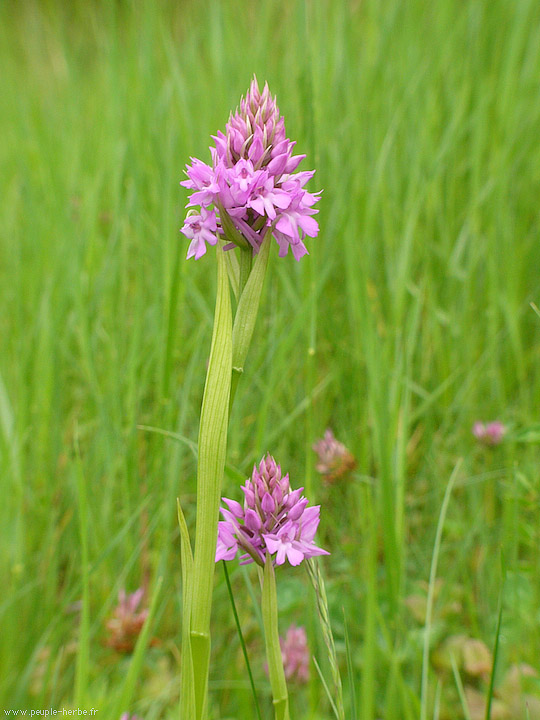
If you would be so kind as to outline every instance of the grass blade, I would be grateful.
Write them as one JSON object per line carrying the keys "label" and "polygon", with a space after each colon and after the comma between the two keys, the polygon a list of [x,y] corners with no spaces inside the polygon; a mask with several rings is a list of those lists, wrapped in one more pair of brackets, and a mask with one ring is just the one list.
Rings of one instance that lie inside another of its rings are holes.
{"label": "grass blade", "polygon": [[460,459],[454,468],[446,488],[436,530],[436,535],[432,557],[429,582],[424,633],[423,657],[422,670],[421,697],[420,720],[427,720],[427,701],[429,662],[429,645],[431,630],[435,583],[443,528],[452,490],[459,470],[463,461]]}
{"label": "grass blade", "polygon": [[333,712],[337,720],[341,720],[340,715],[337,708],[325,678],[315,657],[312,658],[324,689]]}
{"label": "grass blade", "polygon": [[346,649],[347,667],[349,686],[352,719],[356,719],[357,715],[355,686],[354,683],[354,674],[348,630],[348,626],[346,618],[345,609],[342,608],[344,623],[345,639]]}
{"label": "grass blade", "polygon": [[493,695],[496,670],[499,648],[500,635],[503,609],[503,593],[504,583],[501,589],[499,599],[498,617],[497,621],[495,642],[493,656],[493,660],[490,678],[486,708],[486,720],[491,720],[491,710]]}
{"label": "grass blade", "polygon": [[306,568],[311,582],[315,590],[318,614],[325,644],[328,652],[328,657],[333,679],[336,711],[338,720],[344,720],[344,713],[342,684],[330,619],[327,599],[324,581],[318,562],[311,558],[306,561]]}

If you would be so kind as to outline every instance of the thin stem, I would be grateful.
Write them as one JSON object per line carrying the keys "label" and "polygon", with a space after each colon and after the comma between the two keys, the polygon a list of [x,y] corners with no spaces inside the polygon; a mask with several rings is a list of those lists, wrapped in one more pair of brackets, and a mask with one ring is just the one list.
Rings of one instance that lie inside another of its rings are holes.
{"label": "thin stem", "polygon": [[486,720],[491,720],[491,713],[495,676],[499,651],[499,644],[501,631],[503,607],[503,599],[504,577],[503,579],[503,584],[500,591],[499,600],[498,617],[496,630],[495,643],[493,655],[493,660],[488,693],[488,699],[486,709],[486,714],[485,716]]}
{"label": "thin stem", "polygon": [[288,695],[281,650],[279,639],[278,624],[277,594],[274,569],[271,558],[267,555],[263,577],[262,600],[262,610],[268,668],[273,697],[273,701],[275,713],[275,720],[290,720]]}
{"label": "thin stem", "polygon": [[262,720],[258,699],[254,682],[246,647],[237,611],[226,562],[222,561],[223,570],[230,600],[233,614],[243,654],[245,661],[251,687],[256,709],[258,719]]}
{"label": "thin stem", "polygon": [[454,468],[446,488],[436,530],[436,534],[431,564],[428,592],[424,633],[423,660],[422,670],[421,693],[420,720],[427,720],[427,701],[430,639],[434,598],[434,592],[440,548],[444,524],[452,490],[458,473],[461,466],[461,460],[459,460]]}

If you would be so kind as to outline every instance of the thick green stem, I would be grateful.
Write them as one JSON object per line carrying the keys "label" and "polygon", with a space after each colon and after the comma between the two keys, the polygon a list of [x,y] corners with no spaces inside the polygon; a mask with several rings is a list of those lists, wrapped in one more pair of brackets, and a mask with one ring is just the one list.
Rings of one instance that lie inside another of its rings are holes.
{"label": "thick green stem", "polygon": [[192,579],[190,637],[192,659],[196,720],[202,720],[205,711],[210,651],[210,623],[218,517],[221,494],[221,488],[225,462],[232,361],[232,320],[229,285],[222,248],[218,248],[218,283],[213,335],[208,369],[201,411],[198,446],[196,531]]}
{"label": "thick green stem", "polygon": [[217,297],[211,350],[201,412],[198,446],[196,534],[192,569],[186,577],[190,587],[183,586],[186,599],[183,611],[189,610],[189,618],[184,617],[184,623],[189,622],[189,634],[191,654],[191,668],[187,662],[182,675],[182,705],[187,708],[194,697],[195,720],[203,720],[205,715],[211,641],[210,636],[210,622],[218,520],[222,481],[225,463],[229,412],[239,378],[242,373],[257,315],[268,260],[270,236],[268,232],[253,263],[251,248],[240,247],[239,275],[229,262],[229,269],[238,285],[237,289],[239,300],[233,327],[227,267],[227,262],[221,247],[218,248],[218,278]]}
{"label": "thick green stem", "polygon": [[278,615],[276,586],[274,569],[271,558],[267,556],[264,569],[262,595],[262,611],[268,668],[275,712],[275,720],[290,720],[288,695],[278,631]]}

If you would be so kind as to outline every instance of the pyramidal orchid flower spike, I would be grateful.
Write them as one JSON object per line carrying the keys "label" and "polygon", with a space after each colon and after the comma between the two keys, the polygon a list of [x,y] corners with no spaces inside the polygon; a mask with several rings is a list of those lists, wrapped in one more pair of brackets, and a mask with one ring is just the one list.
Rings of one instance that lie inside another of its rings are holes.
{"label": "pyramidal orchid flower spike", "polygon": [[319,524],[320,506],[308,506],[308,499],[302,496],[303,487],[291,490],[288,474],[282,475],[281,469],[272,456],[268,455],[261,460],[258,466],[254,466],[252,475],[242,488],[244,495],[244,504],[222,497],[225,506],[220,509],[224,520],[219,522],[216,555],[216,560],[232,560],[240,550],[240,564],[256,563],[263,567],[268,556],[275,566],[287,562],[294,566],[299,565],[304,559],[329,553],[315,545],[313,540]]}
{"label": "pyramidal orchid flower spike", "polygon": [[[318,230],[314,207],[320,196],[305,189],[314,172],[296,170],[304,156],[293,154],[295,143],[286,137],[284,122],[266,84],[261,92],[254,77],[246,96],[224,130],[215,136],[210,165],[193,157],[182,185],[191,190],[183,233],[190,241],[188,257],[201,258],[210,246],[217,246],[217,292],[212,341],[200,417],[197,458],[197,506],[194,548],[181,507],[178,512],[182,543],[182,667],[180,692],[181,718],[204,720],[209,716],[207,695],[211,645],[211,611],[215,558],[232,558],[240,548],[243,562],[255,562],[264,567],[262,606],[269,670],[277,719],[288,720],[288,700],[279,644],[274,564],[298,565],[305,558],[326,553],[312,542],[319,522],[319,507],[308,507],[301,489],[291,491],[288,478],[268,455],[244,486],[245,506],[226,500],[225,520],[218,525],[221,490],[226,457],[228,422],[238,383],[244,371],[262,293],[272,237],[279,243],[279,256],[286,256],[290,248],[297,261],[306,253],[305,236],[316,237]],[[237,299],[233,309],[230,288]],[[235,254],[221,252],[239,247]]]}
{"label": "pyramidal orchid flower spike", "polygon": [[295,172],[305,155],[293,154],[295,143],[286,137],[284,121],[266,83],[261,93],[255,76],[245,98],[241,100],[239,109],[229,118],[225,133],[220,131],[214,136],[215,146],[210,148],[212,161],[211,166],[194,157],[186,170],[188,178],[180,184],[191,190],[187,208],[199,206],[200,210],[189,210],[182,232],[191,240],[187,256],[198,259],[206,253],[207,244],[215,245],[220,237],[226,240],[225,250],[247,241],[256,255],[269,229],[279,246],[279,257],[286,256],[290,247],[296,261],[308,252],[304,242],[306,236],[317,237],[319,227],[313,216],[319,211],[313,208],[321,194],[308,192],[304,186],[314,176],[314,171]]}

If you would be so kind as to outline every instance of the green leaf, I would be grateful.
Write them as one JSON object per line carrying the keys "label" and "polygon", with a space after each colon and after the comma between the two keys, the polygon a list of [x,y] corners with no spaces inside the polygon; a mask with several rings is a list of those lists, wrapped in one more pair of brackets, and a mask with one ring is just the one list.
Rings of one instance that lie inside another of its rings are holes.
{"label": "green leaf", "polygon": [[194,685],[190,635],[191,604],[193,585],[193,559],[189,534],[186,521],[179,501],[177,498],[177,508],[181,539],[182,588],[182,628],[181,667],[182,679],[180,691],[180,718],[192,717],[194,713]]}
{"label": "green leaf", "polygon": [[204,711],[206,703],[206,698],[208,682],[208,672],[211,644],[210,633],[190,630],[190,639],[193,673],[193,682],[195,702],[195,716],[197,719],[204,717]]}
{"label": "green leaf", "polygon": [[224,253],[227,270],[231,286],[236,299],[238,299],[239,294],[240,274],[240,269],[238,259],[234,251],[228,251]]}
{"label": "green leaf", "polygon": [[270,243],[270,229],[266,234],[243,291],[241,295],[234,321],[233,332],[233,355],[232,364],[234,371],[243,372],[244,364],[251,341],[259,307],[268,262]]}
{"label": "green leaf", "polygon": [[[232,379],[230,405],[232,406],[240,376],[243,372],[245,362],[251,341],[259,307],[268,262],[271,231],[268,230],[240,296],[233,327],[233,336]],[[242,250],[241,262],[247,252]],[[239,284],[242,285],[242,277]]]}

